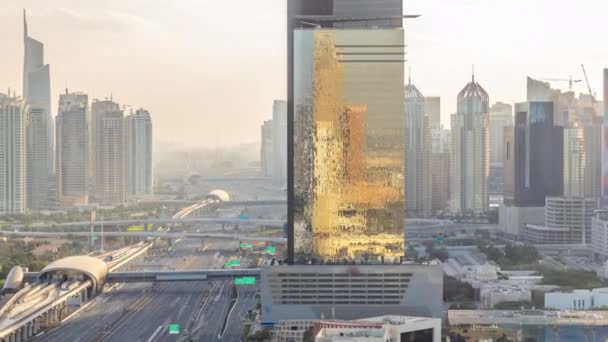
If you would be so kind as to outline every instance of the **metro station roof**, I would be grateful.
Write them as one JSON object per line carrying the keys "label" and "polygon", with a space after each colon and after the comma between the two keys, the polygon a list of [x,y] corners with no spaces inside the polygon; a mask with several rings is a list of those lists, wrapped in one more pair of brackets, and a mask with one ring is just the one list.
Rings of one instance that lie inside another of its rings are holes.
{"label": "metro station roof", "polygon": [[55,261],[43,268],[39,275],[40,278],[49,273],[61,271],[74,271],[83,273],[87,275],[95,282],[97,286],[104,283],[108,273],[108,267],[106,263],[100,259],[88,256],[73,256],[60,259]]}
{"label": "metro station roof", "polygon": [[225,191],[220,189],[216,189],[208,193],[207,196],[208,198],[211,197],[218,199],[223,202],[226,202],[231,200],[229,194]]}

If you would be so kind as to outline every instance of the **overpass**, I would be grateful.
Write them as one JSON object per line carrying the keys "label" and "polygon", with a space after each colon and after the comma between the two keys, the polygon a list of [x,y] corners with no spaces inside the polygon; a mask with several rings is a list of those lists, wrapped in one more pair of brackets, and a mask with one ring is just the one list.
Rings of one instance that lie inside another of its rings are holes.
{"label": "overpass", "polygon": [[[271,237],[249,236],[236,234],[222,233],[193,233],[171,232],[159,232],[103,232],[104,237],[125,237],[148,238],[173,239],[198,239],[202,240],[209,239],[222,239],[244,241],[260,241],[269,242],[277,244],[286,244],[286,238],[278,237]],[[90,237],[90,232],[42,232],[12,231],[0,231],[0,236],[13,237],[55,238],[70,237]]]}

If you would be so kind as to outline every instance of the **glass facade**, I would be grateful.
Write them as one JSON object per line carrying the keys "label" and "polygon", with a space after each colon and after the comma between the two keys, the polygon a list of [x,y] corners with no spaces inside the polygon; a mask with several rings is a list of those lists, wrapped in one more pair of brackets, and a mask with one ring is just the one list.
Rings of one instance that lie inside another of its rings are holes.
{"label": "glass facade", "polygon": [[294,99],[294,152],[293,156],[294,188],[293,204],[294,224],[294,262],[398,262],[404,254],[404,179],[403,175],[404,151],[403,58],[404,50],[402,29],[296,29],[294,33],[293,71]]}

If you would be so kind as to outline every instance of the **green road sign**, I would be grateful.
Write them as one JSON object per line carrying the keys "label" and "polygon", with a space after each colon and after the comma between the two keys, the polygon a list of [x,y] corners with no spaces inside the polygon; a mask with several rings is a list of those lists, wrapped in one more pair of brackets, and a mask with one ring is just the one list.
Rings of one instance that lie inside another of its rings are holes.
{"label": "green road sign", "polygon": [[234,284],[237,285],[254,285],[256,284],[256,280],[255,277],[238,277],[240,278],[235,278]]}
{"label": "green road sign", "polygon": [[179,334],[180,332],[180,328],[179,324],[170,324],[168,328],[169,332],[169,334]]}
{"label": "green road sign", "polygon": [[276,247],[274,246],[268,246],[264,251],[267,253],[271,254],[275,254],[276,252]]}
{"label": "green road sign", "polygon": [[250,243],[241,243],[240,246],[240,248],[247,249],[249,249],[253,247],[254,246]]}
{"label": "green road sign", "polygon": [[240,260],[237,259],[235,260],[228,261],[225,263],[225,267],[232,267],[239,266],[241,265]]}

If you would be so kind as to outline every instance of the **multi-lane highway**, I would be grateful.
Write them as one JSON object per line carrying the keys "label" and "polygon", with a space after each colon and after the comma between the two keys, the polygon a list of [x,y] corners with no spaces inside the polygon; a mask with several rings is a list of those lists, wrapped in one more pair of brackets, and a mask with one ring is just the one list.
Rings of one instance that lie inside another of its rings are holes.
{"label": "multi-lane highway", "polygon": [[[138,341],[149,342],[178,340],[175,335],[170,335],[168,329],[169,324],[180,324],[180,340],[188,338],[195,341],[216,341],[221,333],[224,321],[229,312],[230,297],[233,285],[231,281],[200,282],[173,282],[150,284],[123,284],[94,300],[92,304],[86,307],[60,326],[39,336],[36,341]],[[153,251],[133,262],[143,270],[147,267],[158,269],[175,269],[220,268],[230,255],[229,251],[219,252],[215,249],[226,244],[219,243],[207,243],[207,251],[195,252],[200,246],[200,242],[192,240],[177,241],[168,251]],[[244,320],[247,312],[255,307],[255,287],[248,286],[239,291],[239,298],[230,315],[223,341],[240,341]],[[241,262],[245,267],[248,262],[247,258],[242,258]]]}

